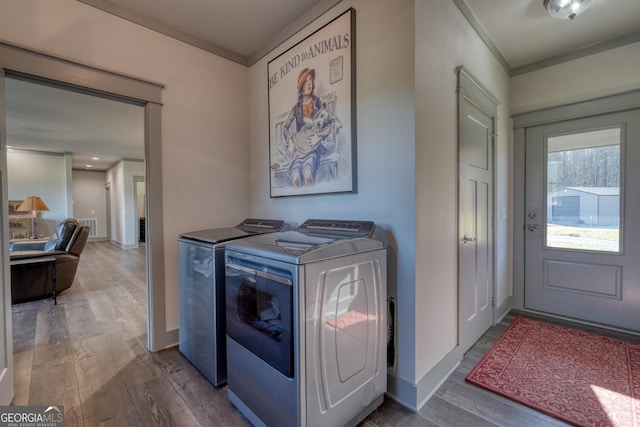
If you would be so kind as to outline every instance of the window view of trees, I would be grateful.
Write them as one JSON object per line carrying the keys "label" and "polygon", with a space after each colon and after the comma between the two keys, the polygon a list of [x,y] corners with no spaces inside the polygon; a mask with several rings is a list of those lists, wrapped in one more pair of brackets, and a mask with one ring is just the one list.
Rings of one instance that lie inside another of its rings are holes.
{"label": "window view of trees", "polygon": [[548,182],[547,191],[550,193],[566,187],[620,187],[620,145],[614,145],[554,152],[548,154]]}

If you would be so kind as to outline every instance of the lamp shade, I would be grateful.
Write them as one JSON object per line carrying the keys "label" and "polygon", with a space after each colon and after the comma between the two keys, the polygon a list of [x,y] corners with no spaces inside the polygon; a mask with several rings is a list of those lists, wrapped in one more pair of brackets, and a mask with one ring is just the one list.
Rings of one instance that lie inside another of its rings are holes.
{"label": "lamp shade", "polygon": [[30,211],[34,212],[41,211],[49,211],[49,209],[41,198],[37,196],[28,196],[17,209],[19,211]]}
{"label": "lamp shade", "polygon": [[565,20],[567,19],[572,20],[578,15],[585,11],[591,4],[593,0],[543,0],[543,5],[552,17]]}

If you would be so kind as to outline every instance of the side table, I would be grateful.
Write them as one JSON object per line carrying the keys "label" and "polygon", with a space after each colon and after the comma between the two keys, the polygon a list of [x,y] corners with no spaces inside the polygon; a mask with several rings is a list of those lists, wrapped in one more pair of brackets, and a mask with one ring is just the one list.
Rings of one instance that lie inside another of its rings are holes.
{"label": "side table", "polygon": [[38,250],[42,250],[45,246],[49,239],[47,238],[40,239],[10,239],[10,251]]}
{"label": "side table", "polygon": [[11,267],[18,265],[23,265],[34,264],[46,266],[51,269],[52,287],[52,296],[54,300],[54,305],[57,305],[57,297],[56,293],[57,289],[56,280],[56,257],[36,257],[34,258],[21,259],[11,260],[10,263]]}

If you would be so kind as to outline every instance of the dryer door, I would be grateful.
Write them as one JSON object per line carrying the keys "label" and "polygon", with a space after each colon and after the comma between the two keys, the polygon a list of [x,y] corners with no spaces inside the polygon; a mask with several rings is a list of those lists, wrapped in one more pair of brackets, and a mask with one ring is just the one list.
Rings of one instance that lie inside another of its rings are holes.
{"label": "dryer door", "polygon": [[289,378],[293,378],[293,295],[292,278],[265,272],[266,268],[257,269],[233,263],[226,263],[226,302],[227,336],[237,342]]}

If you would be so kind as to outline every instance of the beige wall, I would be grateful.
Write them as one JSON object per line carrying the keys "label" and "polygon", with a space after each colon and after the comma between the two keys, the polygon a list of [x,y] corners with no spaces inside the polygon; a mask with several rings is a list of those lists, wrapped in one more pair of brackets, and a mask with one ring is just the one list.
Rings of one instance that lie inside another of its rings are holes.
{"label": "beige wall", "polygon": [[105,239],[107,235],[106,190],[105,192],[106,173],[103,171],[94,171],[74,169],[72,173],[73,204],[74,208],[74,217],[78,219],[87,218],[95,218],[97,223],[97,227],[95,239]]}
{"label": "beige wall", "polygon": [[7,168],[8,200],[20,200],[32,195],[40,196],[50,210],[38,213],[38,233],[50,237],[55,231],[55,226],[73,213],[67,211],[68,199],[72,195],[67,192],[68,181],[66,177],[67,159],[64,155],[55,153],[48,153],[33,151],[9,150],[7,154]]}
{"label": "beige wall", "polygon": [[249,213],[248,135],[247,122],[248,107],[247,68],[72,0],[21,0],[1,2],[0,11],[0,40],[121,73],[164,84],[162,114],[163,202],[166,298],[166,329],[173,330],[178,327],[177,259],[177,236],[182,232],[205,228],[230,226]]}
{"label": "beige wall", "polygon": [[[507,75],[452,1],[442,0],[432,1],[416,0],[416,183],[416,290],[415,294],[416,314],[415,344],[416,364],[414,377],[417,385],[418,406],[422,403],[431,391],[421,385],[431,382],[428,375],[457,344],[458,311],[457,272],[458,241],[457,216],[458,168],[456,75],[453,69],[462,64],[499,100],[496,151],[496,183],[495,204],[498,211],[496,226],[496,269],[497,303],[502,303],[511,295],[509,202],[510,162],[511,155],[508,142],[509,108]],[[500,216],[503,207],[507,209],[507,218]]]}
{"label": "beige wall", "polygon": [[479,79],[500,102],[498,113],[498,134],[496,144],[496,305],[509,305],[513,291],[512,210],[513,154],[509,118],[511,114],[633,90],[640,90],[640,42],[509,79],[499,64],[471,28],[452,2],[415,0],[416,64],[416,197],[415,370],[415,382],[419,407],[429,390],[420,387],[457,343],[457,243],[456,239],[457,191],[457,135],[454,67],[462,64]]}
{"label": "beige wall", "polygon": [[[250,104],[263,107],[251,111],[251,215],[269,215],[298,223],[310,217],[371,219],[384,227],[390,239],[392,269],[389,278],[389,293],[397,297],[397,323],[398,347],[397,366],[390,378],[390,391],[407,406],[418,407],[432,390],[419,384],[457,344],[457,116],[455,66],[464,65],[481,80],[500,101],[498,130],[496,180],[496,207],[506,207],[507,218],[498,218],[496,247],[498,299],[501,303],[511,296],[509,205],[510,153],[508,142],[508,77],[451,1],[443,0],[390,2],[382,0],[354,1],[343,2],[250,68]],[[269,199],[267,67],[269,61],[349,7],[356,9],[358,193]]]}
{"label": "beige wall", "polygon": [[[251,137],[251,201],[252,215],[280,218],[298,224],[309,218],[326,218],[372,220],[384,228],[390,240],[390,263],[388,285],[388,294],[397,297],[398,360],[395,374],[413,383],[415,364],[413,337],[415,309],[414,291],[415,275],[415,169],[414,62],[413,1],[361,0],[345,0],[250,68],[250,105],[260,106],[252,111],[250,123]],[[267,66],[268,62],[349,8],[354,7],[356,15],[356,43],[357,161],[358,191],[354,194],[334,194],[270,199],[269,152]]]}

